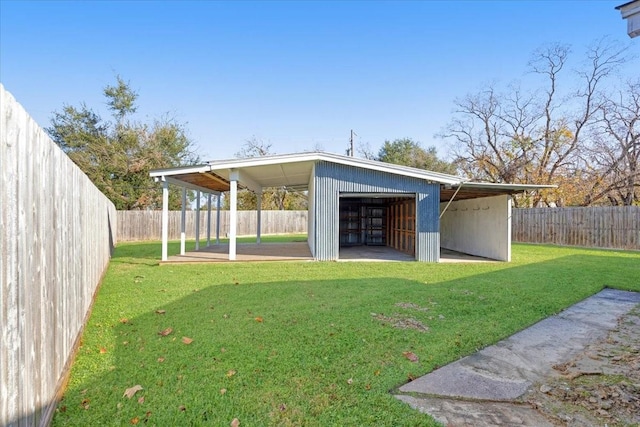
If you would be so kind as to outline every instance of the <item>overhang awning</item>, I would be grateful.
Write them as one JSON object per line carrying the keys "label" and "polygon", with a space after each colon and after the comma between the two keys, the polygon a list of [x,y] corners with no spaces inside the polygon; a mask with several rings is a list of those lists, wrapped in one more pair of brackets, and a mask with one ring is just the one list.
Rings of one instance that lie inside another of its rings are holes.
{"label": "overhang awning", "polygon": [[633,38],[639,36],[640,36],[640,0],[633,0],[616,7],[615,9],[619,10],[623,19],[627,20],[627,30],[629,37]]}
{"label": "overhang awning", "polygon": [[454,200],[461,200],[495,196],[507,194],[512,195],[528,191],[556,188],[558,186],[552,185],[538,185],[516,184],[489,183],[481,182],[473,182],[469,181],[458,185],[441,185],[440,196],[440,201],[443,202],[449,201],[455,195]]}
{"label": "overhang awning", "polygon": [[158,169],[151,171],[151,177],[166,179],[173,183],[204,191],[228,192],[232,173],[239,172],[238,185],[242,188],[248,188],[254,190],[270,187],[285,187],[295,190],[307,190],[313,170],[314,164],[319,161],[324,161],[404,176],[417,178],[440,184],[457,184],[466,180],[457,176],[423,170],[415,168],[376,161],[320,152],[265,156],[253,158],[212,161],[205,164],[180,168]]}

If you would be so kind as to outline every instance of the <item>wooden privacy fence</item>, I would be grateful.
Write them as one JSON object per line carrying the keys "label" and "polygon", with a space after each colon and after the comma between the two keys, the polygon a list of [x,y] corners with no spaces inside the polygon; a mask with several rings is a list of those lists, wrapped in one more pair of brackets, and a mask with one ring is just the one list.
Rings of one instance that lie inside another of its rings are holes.
{"label": "wooden privacy fence", "polygon": [[68,158],[6,90],[0,83],[0,268],[0,426],[26,426],[47,425],[54,412],[57,394],[61,388],[95,293],[113,250],[116,215],[115,207]]}
{"label": "wooden privacy fence", "polygon": [[[118,211],[118,227],[117,231],[118,241],[161,240],[161,225],[162,211]],[[307,211],[268,211],[261,211],[261,234],[276,234],[307,233]],[[238,211],[237,235],[256,235],[257,211]],[[169,211],[169,240],[175,240],[180,238],[181,226],[181,211]],[[190,239],[195,238],[196,211],[186,211],[186,237]],[[220,211],[220,237],[226,237],[229,231],[229,211]],[[200,210],[200,234],[201,240],[206,239],[207,222],[207,210]],[[211,212],[211,238],[215,238],[217,219],[215,208]]]}
{"label": "wooden privacy fence", "polygon": [[629,206],[625,207],[590,207],[554,208],[512,209],[512,240],[516,242],[539,243],[589,247],[640,250],[640,206]]}

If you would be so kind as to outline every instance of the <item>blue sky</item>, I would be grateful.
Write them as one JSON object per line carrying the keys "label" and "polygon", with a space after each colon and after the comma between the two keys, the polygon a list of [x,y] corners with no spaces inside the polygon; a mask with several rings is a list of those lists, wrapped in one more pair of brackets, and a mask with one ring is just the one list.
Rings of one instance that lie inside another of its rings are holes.
{"label": "blue sky", "polygon": [[[345,154],[351,128],[357,133],[356,144],[368,144],[376,151],[384,141],[408,136],[447,155],[446,143],[434,137],[450,120],[455,100],[494,81],[505,85],[514,80],[535,84],[525,66],[534,49],[557,41],[572,45],[576,61],[590,42],[607,35],[630,45],[631,52],[640,57],[640,41],[628,39],[625,24],[615,7],[625,1],[536,1],[290,2],[169,2],[137,1],[37,2],[0,0],[0,80],[41,126],[48,126],[53,111],[66,104],[77,105],[84,101],[107,118],[102,89],[120,74],[139,94],[138,120],[147,121],[166,113],[185,123],[203,159],[232,158],[246,140],[254,137],[271,144],[277,154],[316,149]],[[628,76],[640,70],[637,60],[623,72]]]}

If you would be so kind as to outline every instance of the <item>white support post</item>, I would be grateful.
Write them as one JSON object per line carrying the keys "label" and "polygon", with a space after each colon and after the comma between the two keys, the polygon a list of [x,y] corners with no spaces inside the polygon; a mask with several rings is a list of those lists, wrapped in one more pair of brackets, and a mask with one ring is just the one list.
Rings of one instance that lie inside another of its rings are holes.
{"label": "white support post", "polygon": [[507,219],[507,232],[505,237],[507,242],[506,253],[506,260],[504,261],[511,262],[511,249],[512,239],[511,235],[512,227],[512,196],[508,194],[506,203]]}
{"label": "white support post", "polygon": [[200,190],[197,191],[196,206],[196,210],[195,233],[195,251],[199,250],[200,246],[200,214],[201,194]]}
{"label": "white support post", "polygon": [[207,248],[211,246],[211,207],[212,197],[211,193],[208,193],[207,198],[207,242],[206,244]]}
{"label": "white support post", "polygon": [[162,213],[162,261],[167,261],[168,257],[168,217],[169,195],[169,183],[163,177],[162,204],[163,208]]}
{"label": "white support post", "polygon": [[217,197],[216,216],[216,244],[220,245],[220,232],[221,226],[220,222],[221,218],[221,198],[222,194],[220,192]]}
{"label": "white support post", "polygon": [[261,208],[262,194],[263,193],[260,192],[256,193],[257,199],[257,223],[256,227],[257,231],[256,238],[256,243],[260,244],[261,242]]}
{"label": "white support post", "polygon": [[229,260],[236,260],[236,243],[237,221],[237,186],[238,182],[236,177],[232,177],[230,181],[230,207],[229,240]]}
{"label": "white support post", "polygon": [[185,187],[182,188],[181,212],[181,231],[180,254],[185,256],[186,242],[186,209],[187,191]]}

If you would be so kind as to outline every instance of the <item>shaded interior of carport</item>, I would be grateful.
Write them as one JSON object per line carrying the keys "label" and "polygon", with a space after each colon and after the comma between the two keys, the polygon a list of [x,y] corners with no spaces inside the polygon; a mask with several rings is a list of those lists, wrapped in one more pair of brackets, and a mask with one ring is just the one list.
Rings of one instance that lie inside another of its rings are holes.
{"label": "shaded interior of carport", "polygon": [[341,249],[357,246],[387,246],[411,256],[415,257],[416,231],[416,198],[415,194],[400,195],[396,194],[354,194],[344,193],[340,195],[339,212],[339,241]]}
{"label": "shaded interior of carport", "polygon": [[[440,239],[441,245],[440,261],[449,261],[510,260],[511,233],[511,196],[524,190],[521,186],[511,186],[471,183],[461,185],[440,185]],[[408,256],[405,260],[415,259],[416,243],[416,194],[399,195],[395,194],[341,194],[339,207],[340,258],[378,258],[401,259],[392,252],[383,252],[372,248],[384,247],[391,248]],[[371,248],[368,252],[357,248],[363,246]]]}

